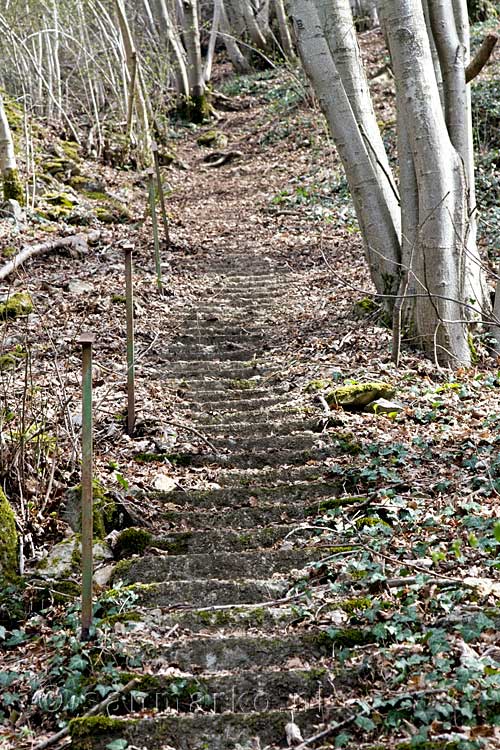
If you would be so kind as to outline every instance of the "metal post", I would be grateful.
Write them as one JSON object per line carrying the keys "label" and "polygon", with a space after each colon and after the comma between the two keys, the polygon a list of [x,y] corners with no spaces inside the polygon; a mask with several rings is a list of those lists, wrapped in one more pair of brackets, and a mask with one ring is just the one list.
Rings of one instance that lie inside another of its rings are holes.
{"label": "metal post", "polygon": [[168,249],[170,245],[170,240],[169,225],[166,211],[165,198],[161,176],[159,161],[158,145],[154,140],[151,145],[154,161],[157,185],[162,215],[162,219],[164,228],[166,249]]}
{"label": "metal post", "polygon": [[92,423],[92,346],[95,340],[95,335],[91,332],[83,332],[78,340],[82,347],[82,444],[81,499],[82,504],[81,523],[82,553],[82,593],[81,640],[89,640],[92,621],[93,545],[93,446]]}
{"label": "metal post", "polygon": [[155,255],[155,260],[158,290],[162,292],[162,283],[161,264],[159,242],[156,208],[155,173],[153,168],[148,168],[147,173],[149,180],[149,198],[150,210],[153,228],[154,249]]}
{"label": "metal post", "polygon": [[127,394],[128,398],[127,415],[127,431],[128,435],[132,435],[134,430],[135,422],[135,363],[134,330],[134,307],[133,284],[133,265],[132,260],[133,246],[129,245],[124,248],[125,254],[126,305],[127,341]]}

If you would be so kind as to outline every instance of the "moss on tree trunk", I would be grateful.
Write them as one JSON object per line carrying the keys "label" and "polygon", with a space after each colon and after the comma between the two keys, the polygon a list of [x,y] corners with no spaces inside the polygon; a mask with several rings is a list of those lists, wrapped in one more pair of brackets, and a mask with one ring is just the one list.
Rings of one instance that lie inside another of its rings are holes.
{"label": "moss on tree trunk", "polygon": [[17,578],[18,572],[18,536],[16,528],[14,512],[8,501],[4,492],[0,489],[0,577],[4,580],[11,581]]}
{"label": "moss on tree trunk", "polygon": [[24,192],[22,183],[19,177],[18,169],[8,169],[3,174],[3,189],[4,199],[7,200],[11,199],[16,200],[22,205],[24,204]]}

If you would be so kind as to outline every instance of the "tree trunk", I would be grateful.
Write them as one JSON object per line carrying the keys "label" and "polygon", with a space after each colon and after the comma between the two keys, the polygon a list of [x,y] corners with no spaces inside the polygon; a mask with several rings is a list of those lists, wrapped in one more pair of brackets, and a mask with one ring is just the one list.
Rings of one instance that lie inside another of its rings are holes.
{"label": "tree trunk", "polygon": [[[372,149],[377,147],[371,143],[367,134],[373,130],[364,119],[365,109],[359,100],[358,114],[362,121],[358,123],[355,112],[356,104],[351,104],[338,69],[335,64],[315,5],[308,0],[293,0],[292,6],[299,52],[307,75],[312,84],[326,118],[345,170],[360,226],[371,276],[377,290],[383,297],[389,312],[392,308],[399,284],[400,266],[399,214],[395,210],[393,217],[387,200],[388,192],[385,186],[393,182],[388,166],[386,174],[380,170]],[[351,86],[346,72],[346,86]],[[393,194],[391,204],[396,200]]]}
{"label": "tree trunk", "polygon": [[222,36],[227,52],[235,71],[240,74],[246,74],[250,73],[252,69],[249,62],[241,50],[236,40],[231,32],[231,25],[228,19],[226,9],[226,5],[223,0],[221,0],[221,22],[220,20]]}
{"label": "tree trunk", "polygon": [[[413,124],[406,131],[413,160],[418,198],[417,211],[417,227],[411,259],[408,295],[415,295],[413,325],[417,341],[438,363],[446,365],[469,364],[471,356],[469,347],[466,322],[468,311],[464,303],[466,255],[467,209],[466,176],[462,161],[449,136],[442,110],[421,0],[383,0],[382,9],[396,78],[397,112],[403,123]],[[410,209],[409,202],[413,197],[402,194],[402,214]]]}
{"label": "tree trunk", "polygon": [[284,55],[286,59],[292,62],[295,60],[295,53],[289,26],[288,23],[284,0],[274,0],[274,7],[278,24],[281,47]]}
{"label": "tree trunk", "polygon": [[199,21],[198,0],[183,0],[184,19],[183,34],[184,44],[186,49],[188,66],[187,68],[189,84],[188,117],[194,122],[202,123],[206,118],[208,113],[208,105],[206,95],[206,88],[203,73],[200,42]]}
{"label": "tree trunk", "polygon": [[3,98],[0,94],[0,170],[3,182],[3,194],[5,200],[13,199],[22,204],[24,203],[24,196],[23,187],[19,178],[16,161],[13,140],[4,105]]}

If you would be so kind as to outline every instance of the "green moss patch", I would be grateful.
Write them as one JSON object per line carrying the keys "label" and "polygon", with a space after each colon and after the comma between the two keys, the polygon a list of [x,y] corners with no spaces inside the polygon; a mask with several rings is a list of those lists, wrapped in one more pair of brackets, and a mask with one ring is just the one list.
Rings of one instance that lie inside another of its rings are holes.
{"label": "green moss patch", "polygon": [[359,383],[343,386],[330,390],[325,397],[329,406],[336,408],[340,407],[347,410],[360,410],[376,399],[383,398],[388,399],[395,395],[395,390],[393,386],[382,381],[374,381],[376,382]]}
{"label": "green moss patch", "polygon": [[4,354],[0,355],[0,373],[10,369],[14,369],[16,365],[23,361],[26,357],[26,353],[22,346],[17,345],[8,352]]}
{"label": "green moss patch", "polygon": [[114,548],[115,557],[120,560],[136,554],[142,554],[152,541],[152,537],[151,533],[143,529],[139,528],[130,527],[121,532],[116,541]]}
{"label": "green moss patch", "polygon": [[13,319],[22,316],[29,315],[33,310],[33,304],[31,296],[28,292],[17,292],[12,295],[4,302],[0,302],[0,320]]}
{"label": "green moss patch", "polygon": [[7,581],[15,580],[18,574],[18,536],[17,532],[14,512],[8,501],[6,495],[0,487],[0,574],[1,578]]}

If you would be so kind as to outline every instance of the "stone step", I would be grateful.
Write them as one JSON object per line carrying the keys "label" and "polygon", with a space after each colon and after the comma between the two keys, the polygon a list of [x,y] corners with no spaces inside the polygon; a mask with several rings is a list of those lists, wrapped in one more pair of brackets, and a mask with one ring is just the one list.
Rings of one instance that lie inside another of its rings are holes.
{"label": "stone step", "polygon": [[207,436],[230,435],[243,437],[250,436],[261,437],[272,436],[287,435],[293,432],[306,431],[308,430],[314,432],[318,437],[322,434],[314,431],[319,421],[315,420],[296,419],[298,420],[279,420],[271,421],[267,420],[252,422],[230,422],[203,426],[203,434]]}
{"label": "stone step", "polygon": [[212,348],[191,347],[173,344],[161,355],[161,359],[166,363],[183,361],[188,362],[201,362],[206,361],[217,362],[226,361],[246,362],[251,360],[255,353],[254,349],[239,349],[233,350],[229,349],[225,350],[219,347]]}
{"label": "stone step", "polygon": [[229,401],[267,400],[270,394],[277,394],[274,389],[271,391],[267,389],[253,388],[238,389],[234,388],[222,389],[209,389],[188,387],[184,391],[181,386],[182,395],[191,401],[202,403],[206,402],[215,404],[219,402],[223,403]]}
{"label": "stone step", "polygon": [[257,346],[266,340],[262,334],[234,333],[226,333],[222,329],[220,333],[207,333],[201,330],[190,333],[186,332],[175,337],[175,343],[179,343],[183,345],[190,345],[193,347],[200,346],[204,347],[209,346],[213,347],[239,345],[245,344],[246,347],[253,346]]}
{"label": "stone step", "polygon": [[272,524],[282,525],[295,522],[299,523],[309,516],[312,510],[302,502],[291,503],[276,504],[271,503],[235,508],[220,508],[216,514],[207,510],[162,510],[161,517],[164,522],[168,522],[172,530],[227,528],[238,529],[251,529],[255,527],[266,527]]}
{"label": "stone step", "polygon": [[327,458],[337,455],[335,447],[330,446],[319,448],[312,446],[308,448],[288,449],[280,447],[261,451],[238,451],[234,450],[229,453],[223,453],[211,454],[179,454],[187,465],[195,467],[213,466],[255,469],[267,467],[279,467],[305,464],[312,461],[323,462]]}
{"label": "stone step", "polygon": [[250,670],[206,676],[187,673],[175,677],[147,675],[137,676],[138,682],[136,690],[143,694],[140,700],[128,697],[121,705],[117,701],[112,712],[123,712],[123,707],[132,712],[145,708],[163,712],[170,710],[181,712],[209,711],[218,714],[228,711],[246,713],[254,711],[285,710],[290,706],[290,695],[299,696],[301,701],[320,704],[323,698],[331,696],[334,690],[333,682],[335,678],[335,690],[341,688],[341,680],[348,685],[346,672],[333,675],[327,667],[319,666],[314,669],[277,669],[260,671]]}
{"label": "stone step", "polygon": [[160,359],[164,362],[163,372],[158,374],[159,379],[174,375],[178,377],[188,378],[193,375],[218,377],[218,376],[235,379],[249,379],[256,376],[261,376],[266,374],[270,371],[262,362],[253,360],[239,363],[234,363],[230,361],[218,361],[208,362],[205,360],[192,360],[188,361],[177,359],[171,362],[167,361],[164,355],[160,355]]}
{"label": "stone step", "polygon": [[[253,737],[259,737],[262,748],[274,744],[284,748],[286,743],[285,726],[292,718],[291,711],[262,711],[245,714],[229,712],[221,714],[189,713],[180,715],[168,714],[143,718],[124,719],[104,717],[75,718],[70,723],[71,750],[104,750],[113,740],[124,739],[131,746],[153,750],[166,750],[167,746],[180,750],[234,750],[238,745],[250,748]],[[318,708],[294,711],[294,720],[300,727],[304,737],[313,735],[321,724],[322,718]]]}
{"label": "stone step", "polygon": [[335,640],[327,631],[316,630],[290,634],[277,633],[269,635],[220,635],[198,636],[187,639],[181,639],[170,643],[160,650],[161,658],[172,666],[191,671],[195,670],[212,672],[221,670],[252,669],[256,667],[267,668],[285,664],[288,659],[298,658],[310,661],[332,656]]}
{"label": "stone step", "polygon": [[221,629],[225,631],[236,630],[240,632],[257,629],[267,632],[281,630],[297,620],[297,611],[289,605],[273,606],[266,603],[248,604],[214,608],[199,609],[193,608],[167,614],[161,617],[161,632],[171,632],[173,628],[193,633],[206,632],[215,632]]}
{"label": "stone step", "polygon": [[252,327],[243,324],[237,325],[231,325],[231,323],[220,322],[204,319],[201,320],[194,318],[184,320],[183,335],[196,336],[201,334],[205,336],[219,336],[224,335],[228,337],[247,336],[259,338],[267,335],[267,331],[263,328]]}
{"label": "stone step", "polygon": [[[296,527],[292,525],[281,525],[258,529],[253,529],[249,532],[242,533],[232,529],[213,529],[209,535],[204,531],[173,532],[164,536],[157,538],[152,542],[152,546],[165,551],[170,555],[198,554],[208,552],[215,553],[221,550],[233,552],[247,552],[253,549],[263,549],[272,547],[278,543],[282,543],[285,538],[294,531]],[[301,534],[301,539],[308,538],[312,534],[305,529]]]}
{"label": "stone step", "polygon": [[123,566],[121,576],[129,583],[151,583],[169,581],[196,579],[210,579],[231,580],[257,577],[262,579],[277,573],[285,573],[293,569],[300,569],[328,554],[328,550],[312,548],[299,548],[301,549],[265,550],[238,552],[219,552],[173,555],[166,554],[162,556],[147,554],[137,560],[133,559],[126,562],[126,572]]}
{"label": "stone step", "polygon": [[197,402],[193,400],[189,400],[189,407],[192,412],[203,411],[206,417],[208,412],[212,412],[218,415],[226,414],[225,421],[233,421],[233,416],[228,416],[229,411],[239,413],[252,411],[256,413],[264,414],[272,407],[274,408],[279,407],[286,409],[290,404],[290,397],[285,395],[278,395],[265,398],[249,398],[246,393],[246,398],[222,401],[217,401],[211,404],[210,402]]}
{"label": "stone step", "polygon": [[167,493],[153,493],[154,500],[177,506],[185,506],[190,505],[196,508],[214,509],[212,508],[255,506],[256,502],[263,503],[267,502],[275,505],[293,502],[312,503],[319,499],[337,496],[342,490],[342,480],[330,481],[304,481],[285,483],[272,486],[260,485],[255,481],[247,486],[240,486],[203,490],[175,491]]}
{"label": "stone step", "polygon": [[[139,584],[136,589],[139,598],[138,603],[144,606],[172,608],[186,606],[195,608],[225,605],[235,605],[271,602],[282,599],[290,588],[289,582],[282,578],[262,580],[254,579],[230,580],[226,581],[215,579],[194,579],[183,581],[172,581],[150,584],[141,588]],[[114,584],[120,578],[119,571],[113,580]]]}
{"label": "stone step", "polygon": [[305,411],[303,406],[291,406],[287,403],[285,404],[279,403],[275,406],[270,406],[265,409],[253,409],[250,404],[249,407],[241,411],[234,410],[226,411],[219,410],[216,412],[189,412],[186,414],[196,419],[199,428],[203,433],[205,426],[212,427],[229,422],[234,424],[241,423],[248,424],[254,422],[258,425],[266,418],[271,422],[281,421],[301,414],[305,416]]}
{"label": "stone step", "polygon": [[308,450],[312,449],[317,441],[321,439],[318,433],[304,432],[294,434],[250,437],[234,434],[220,435],[210,438],[210,442],[214,445],[222,448],[239,452],[248,451],[260,453],[267,451],[286,450]]}
{"label": "stone step", "polygon": [[299,482],[321,480],[325,479],[325,474],[327,474],[327,470],[325,466],[316,464],[312,464],[304,466],[270,467],[264,467],[261,469],[253,469],[249,470],[228,468],[228,469],[221,468],[217,473],[217,483],[222,487],[249,487],[262,485],[275,486],[279,485],[282,486],[291,482]]}

